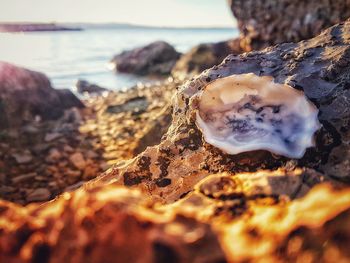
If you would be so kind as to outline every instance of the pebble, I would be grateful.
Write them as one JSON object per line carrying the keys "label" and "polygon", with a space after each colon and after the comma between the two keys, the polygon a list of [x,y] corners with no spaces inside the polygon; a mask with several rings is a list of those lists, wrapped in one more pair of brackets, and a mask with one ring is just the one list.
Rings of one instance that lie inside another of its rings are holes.
{"label": "pebble", "polygon": [[46,159],[48,162],[52,162],[52,163],[58,160],[62,157],[61,153],[56,148],[52,148],[49,153]]}
{"label": "pebble", "polygon": [[6,194],[14,192],[16,189],[16,188],[9,186],[2,185],[4,186],[0,186],[0,194]]}
{"label": "pebble", "polygon": [[17,176],[12,178],[11,181],[15,184],[21,183],[33,178],[37,176],[37,173],[33,172],[31,173],[25,174]]}
{"label": "pebble", "polygon": [[25,164],[31,162],[33,158],[31,154],[29,153],[16,153],[11,155],[13,156],[11,157],[15,158],[16,162],[19,164]]}
{"label": "pebble", "polygon": [[73,170],[69,170],[65,172],[65,175],[69,177],[79,177],[81,175],[81,171]]}
{"label": "pebble", "polygon": [[34,190],[34,191],[27,195],[26,200],[29,202],[43,201],[47,201],[50,198],[51,194],[49,190],[45,188],[38,188]]}
{"label": "pebble", "polygon": [[86,164],[86,162],[82,154],[83,153],[77,152],[73,154],[69,157],[69,159],[74,166],[80,170],[83,170],[85,168]]}
{"label": "pebble", "polygon": [[62,134],[54,132],[55,133],[48,133],[46,134],[44,139],[46,142],[50,142],[59,138],[63,135]]}

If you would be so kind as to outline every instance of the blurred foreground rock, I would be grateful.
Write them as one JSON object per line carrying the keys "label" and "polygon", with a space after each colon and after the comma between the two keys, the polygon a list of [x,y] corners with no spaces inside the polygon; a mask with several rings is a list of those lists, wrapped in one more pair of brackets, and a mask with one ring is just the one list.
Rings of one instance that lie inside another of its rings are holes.
{"label": "blurred foreground rock", "polygon": [[324,29],[342,21],[350,17],[350,1],[346,0],[338,0],[334,1],[322,0],[318,1],[298,0],[282,0],[278,1],[270,0],[230,0],[229,3],[235,17],[238,21],[238,25],[241,33],[241,48],[247,51],[261,49],[271,45],[289,42],[296,42],[316,36]]}
{"label": "blurred foreground rock", "polygon": [[68,90],[56,90],[52,88],[49,79],[43,74],[15,66],[4,62],[0,62],[0,128],[15,127],[34,120],[37,119],[48,120],[57,119],[63,115],[64,111],[69,108],[76,107],[80,108],[84,107],[83,103],[78,99]]}
{"label": "blurred foreground rock", "polygon": [[[303,182],[299,172],[282,172],[271,174],[262,172],[258,174],[243,174],[236,176],[225,174],[215,174],[196,186],[193,192],[181,200],[170,205],[160,205],[147,198],[139,191],[120,186],[111,185],[88,190],[80,189],[72,193],[66,193],[54,201],[40,206],[36,205],[22,207],[0,200],[0,262],[16,263],[63,262],[145,262],[342,262],[347,262],[350,258],[348,247],[350,239],[350,189],[342,190],[326,185],[317,186],[301,199],[294,199],[293,194],[298,193],[298,182]],[[291,191],[284,193],[288,184]]]}
{"label": "blurred foreground rock", "polygon": [[165,75],[170,73],[173,67],[178,59],[180,55],[171,45],[163,41],[156,41],[146,46],[122,52],[121,54],[115,56],[111,61],[117,71],[126,73],[130,73],[140,75]]}

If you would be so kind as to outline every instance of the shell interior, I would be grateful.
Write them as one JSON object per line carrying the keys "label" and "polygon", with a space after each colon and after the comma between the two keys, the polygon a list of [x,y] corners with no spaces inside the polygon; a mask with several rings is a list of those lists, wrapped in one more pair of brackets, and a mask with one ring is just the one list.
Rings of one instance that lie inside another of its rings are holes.
{"label": "shell interior", "polygon": [[196,122],[207,142],[230,154],[236,154],[256,150],[267,150],[273,153],[293,158],[302,158],[307,148],[314,145],[313,135],[320,127],[317,116],[318,112],[317,108],[305,97],[304,93],[284,84],[275,83],[271,77],[262,77],[249,73],[250,74],[233,75],[213,81],[205,87],[199,98],[199,106],[196,118]]}

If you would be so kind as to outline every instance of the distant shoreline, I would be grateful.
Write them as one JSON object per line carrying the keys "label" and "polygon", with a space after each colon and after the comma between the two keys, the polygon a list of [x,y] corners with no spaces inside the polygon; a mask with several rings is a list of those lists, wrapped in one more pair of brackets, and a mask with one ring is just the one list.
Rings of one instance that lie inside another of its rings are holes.
{"label": "distant shoreline", "polygon": [[224,30],[231,29],[235,30],[235,27],[223,27],[217,26],[201,27],[191,26],[187,27],[175,26],[161,26],[141,25],[137,24],[117,23],[59,23],[47,23],[25,22],[18,22],[14,23],[6,22],[0,22],[0,32],[29,32],[52,31],[78,31],[94,29],[149,29],[176,30]]}
{"label": "distant shoreline", "polygon": [[69,27],[61,25],[58,25],[54,23],[0,23],[0,32],[7,32],[11,33],[22,32],[37,32],[58,31],[79,31],[83,30],[82,28],[78,27]]}

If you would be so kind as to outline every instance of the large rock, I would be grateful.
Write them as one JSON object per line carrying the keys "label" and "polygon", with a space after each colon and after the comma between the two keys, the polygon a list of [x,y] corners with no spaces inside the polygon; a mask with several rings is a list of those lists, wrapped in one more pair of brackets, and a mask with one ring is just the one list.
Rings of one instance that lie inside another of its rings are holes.
{"label": "large rock", "polygon": [[34,120],[37,115],[43,120],[55,119],[63,115],[64,110],[71,107],[83,107],[82,102],[77,99],[69,90],[56,90],[52,88],[49,80],[44,74],[15,66],[4,62],[0,62],[0,127],[2,128],[18,126],[28,121]]}
{"label": "large rock", "polygon": [[117,55],[112,59],[111,63],[115,64],[115,69],[120,72],[131,73],[139,75],[150,75],[154,74],[159,75],[169,74],[180,55],[171,45],[163,41],[156,41],[146,46],[122,52],[121,54]]}
{"label": "large rock", "polygon": [[[343,157],[349,155],[350,127],[350,93],[348,88],[350,81],[350,20],[328,29],[315,38],[297,43],[282,44],[257,52],[246,53],[238,56],[230,55],[223,63],[204,72],[198,77],[182,86],[177,92],[173,102],[174,111],[172,124],[164,138],[158,146],[150,147],[126,165],[117,166],[106,173],[101,182],[113,179],[120,184],[142,189],[146,195],[150,195],[165,202],[170,202],[177,199],[192,189],[193,185],[211,173],[226,171],[232,172],[253,171],[264,169],[274,169],[285,166],[302,166],[315,169],[331,177],[341,179],[345,181],[349,181],[350,169],[348,159]],[[316,136],[316,146],[308,149],[302,159],[292,159],[276,155],[263,150],[230,155],[207,143],[204,139],[202,133],[195,124],[198,104],[194,98],[201,92],[208,83],[216,79],[242,73],[253,73],[260,76],[271,76],[275,82],[287,84],[299,90],[303,90],[306,97],[315,104],[319,111],[318,119],[322,125]],[[329,165],[335,168],[330,170]]]}
{"label": "large rock", "polygon": [[238,25],[241,32],[241,47],[247,51],[260,49],[271,45],[288,42],[295,42],[313,37],[317,35],[324,29],[342,21],[350,17],[350,1],[346,0],[337,0],[333,1],[325,0],[316,1],[300,0],[229,0],[232,11],[238,21]]}
{"label": "large rock", "polygon": [[191,50],[184,54],[180,58],[175,65],[172,71],[172,75],[176,77],[181,79],[190,75],[194,75],[198,74],[207,69],[213,66],[221,63],[224,58],[230,54],[238,54],[242,52],[240,48],[238,39],[233,39],[235,40],[224,41],[216,43],[211,43],[201,44],[192,48]]}
{"label": "large rock", "polygon": [[[45,204],[22,207],[0,200],[0,262],[33,263],[45,262],[56,263],[67,261],[77,263],[88,262],[98,263],[127,262],[301,262],[347,262],[350,258],[348,246],[350,238],[350,190],[337,190],[327,185],[321,185],[311,190],[305,197],[292,200],[301,189],[300,185],[303,178],[291,172],[278,174],[261,173],[255,174],[242,174],[237,177],[226,174],[213,175],[196,186],[193,192],[171,205],[162,206],[147,198],[139,191],[113,185],[87,190],[80,189],[72,193],[67,193],[51,202]],[[291,186],[285,191],[288,184]]]}

